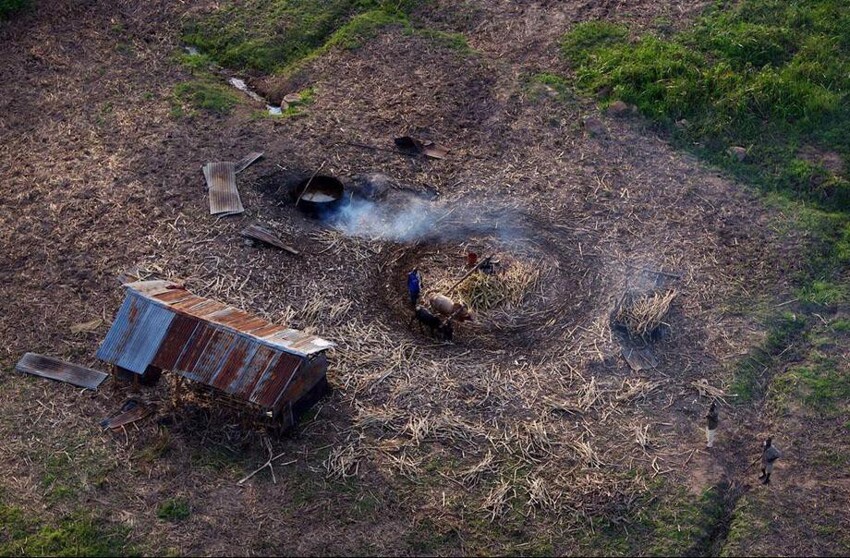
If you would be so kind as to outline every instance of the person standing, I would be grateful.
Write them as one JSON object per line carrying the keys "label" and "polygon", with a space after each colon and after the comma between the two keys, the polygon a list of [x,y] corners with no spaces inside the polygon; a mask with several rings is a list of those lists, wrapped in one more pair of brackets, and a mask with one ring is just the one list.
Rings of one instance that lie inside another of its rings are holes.
{"label": "person standing", "polygon": [[417,268],[415,268],[409,272],[407,278],[407,286],[410,299],[412,305],[415,309],[419,299],[421,291],[421,276]]}
{"label": "person standing", "polygon": [[710,406],[708,413],[706,416],[706,424],[707,448],[712,448],[715,440],[716,432],[719,422],[719,414],[716,406],[716,402],[713,401]]}
{"label": "person standing", "polygon": [[758,477],[765,485],[769,484],[774,462],[781,457],[781,453],[772,444],[772,437],[768,437],[765,441],[763,447],[763,451],[761,459],[762,465],[762,474]]}

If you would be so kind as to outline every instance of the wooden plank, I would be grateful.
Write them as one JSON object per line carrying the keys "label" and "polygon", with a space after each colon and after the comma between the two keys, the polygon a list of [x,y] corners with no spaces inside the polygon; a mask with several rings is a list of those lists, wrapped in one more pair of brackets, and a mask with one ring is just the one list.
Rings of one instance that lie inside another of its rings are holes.
{"label": "wooden plank", "polygon": [[20,372],[72,384],[80,387],[95,390],[109,374],[69,363],[54,358],[32,353],[26,353],[16,365],[16,370]]}
{"label": "wooden plank", "polygon": [[100,424],[103,428],[116,429],[121,427],[143,419],[152,414],[154,410],[152,407],[144,405],[134,400],[129,400],[122,408],[122,412],[115,416],[103,420]]}
{"label": "wooden plank", "polygon": [[235,164],[234,172],[237,174],[252,164],[257,160],[263,156],[264,152],[252,152],[247,155],[242,159]]}

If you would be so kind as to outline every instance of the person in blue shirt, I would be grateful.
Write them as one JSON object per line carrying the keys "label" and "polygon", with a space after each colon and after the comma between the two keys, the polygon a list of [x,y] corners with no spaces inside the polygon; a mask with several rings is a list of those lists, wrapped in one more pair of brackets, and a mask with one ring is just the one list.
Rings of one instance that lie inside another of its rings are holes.
{"label": "person in blue shirt", "polygon": [[421,276],[417,268],[415,268],[409,272],[407,278],[407,287],[412,306],[416,308],[421,292]]}

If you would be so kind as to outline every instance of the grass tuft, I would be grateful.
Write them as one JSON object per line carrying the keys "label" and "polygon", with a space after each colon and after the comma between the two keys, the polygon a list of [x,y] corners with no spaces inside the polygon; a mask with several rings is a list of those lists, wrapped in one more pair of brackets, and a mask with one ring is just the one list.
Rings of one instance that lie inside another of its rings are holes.
{"label": "grass tuft", "polygon": [[162,520],[173,522],[181,521],[189,517],[191,514],[189,503],[185,500],[180,498],[173,498],[167,500],[157,508],[157,517]]}
{"label": "grass tuft", "polygon": [[202,110],[213,114],[224,115],[230,113],[239,101],[236,93],[228,89],[227,86],[201,79],[197,79],[177,84],[174,89],[175,113],[182,114],[186,108]]}
{"label": "grass tuft", "polygon": [[91,516],[80,513],[70,515],[61,520],[57,526],[43,525],[28,516],[19,508],[0,504],[0,556],[121,556],[135,553],[134,549],[128,545],[126,529],[106,526],[104,522],[97,520]]}

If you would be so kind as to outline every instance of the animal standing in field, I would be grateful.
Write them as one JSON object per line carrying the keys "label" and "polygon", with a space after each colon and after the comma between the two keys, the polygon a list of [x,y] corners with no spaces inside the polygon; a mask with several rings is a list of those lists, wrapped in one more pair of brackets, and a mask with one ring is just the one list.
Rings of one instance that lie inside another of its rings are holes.
{"label": "animal standing in field", "polygon": [[432,336],[439,334],[447,341],[452,341],[453,333],[453,327],[450,320],[443,321],[424,307],[418,305],[411,320],[411,326],[414,321],[418,322],[421,331],[427,327]]}
{"label": "animal standing in field", "polygon": [[430,293],[427,298],[427,302],[431,309],[438,313],[458,321],[473,321],[474,317],[465,304],[456,302],[444,295],[437,293]]}

